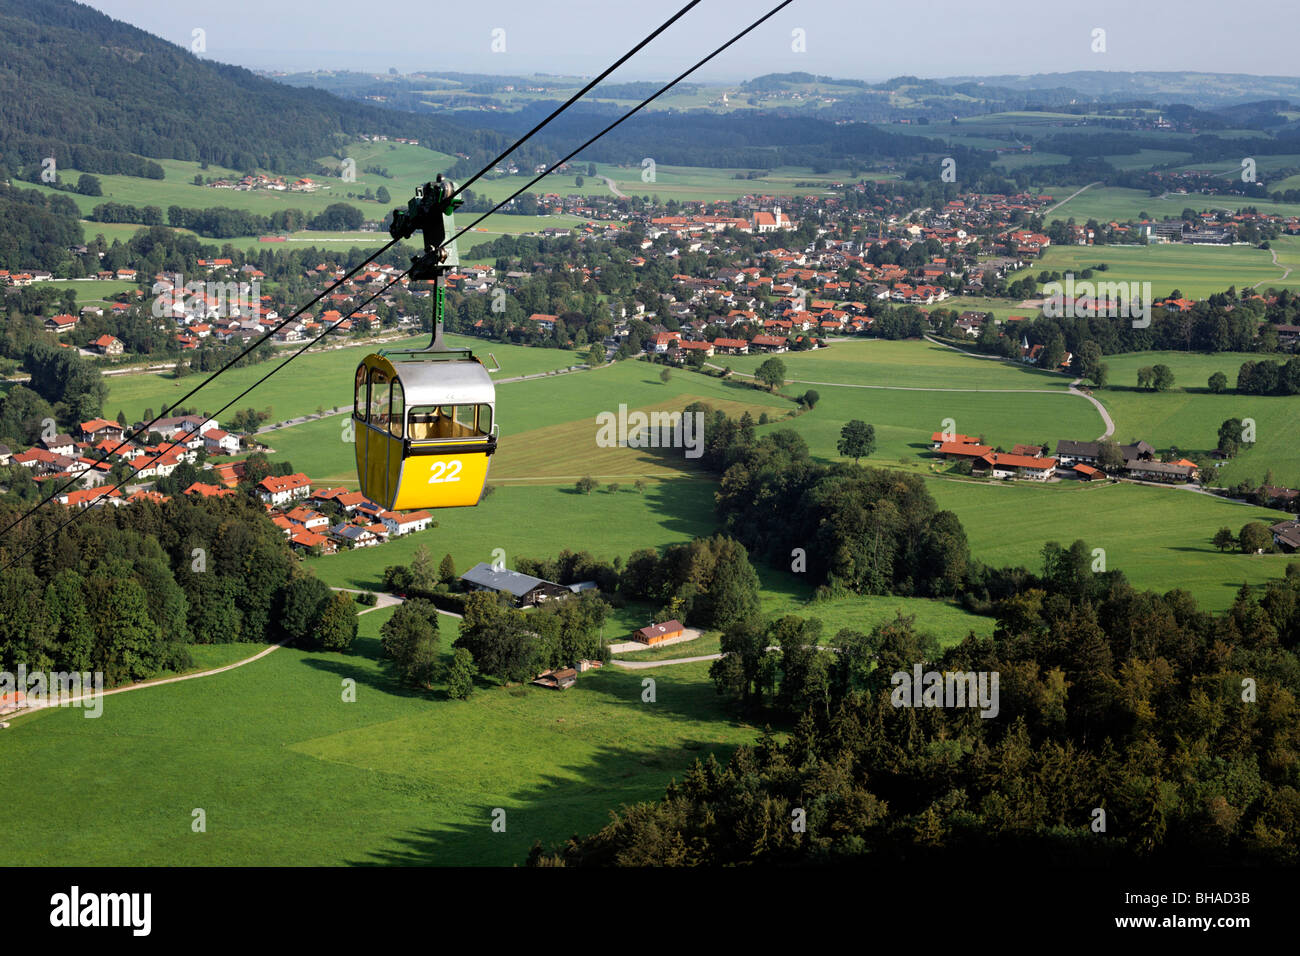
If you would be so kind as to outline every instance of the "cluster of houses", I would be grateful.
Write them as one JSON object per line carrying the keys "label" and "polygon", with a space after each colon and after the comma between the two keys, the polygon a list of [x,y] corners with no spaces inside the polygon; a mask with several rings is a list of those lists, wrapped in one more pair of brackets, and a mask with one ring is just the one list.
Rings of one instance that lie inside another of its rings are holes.
{"label": "cluster of houses", "polygon": [[[32,448],[16,453],[0,443],[0,467],[14,464],[29,469],[35,481],[68,485],[55,499],[72,509],[125,504],[144,499],[165,501],[168,497],[142,487],[125,495],[109,480],[114,463],[126,463],[135,470],[131,484],[146,484],[148,479],[170,476],[181,463],[196,464],[201,450],[211,455],[229,456],[240,451],[240,438],[220,428],[215,419],[196,414],[160,419],[151,426],[147,440],[137,438],[145,423],[138,423],[129,431],[117,422],[100,418],[81,423],[75,433],[44,437]],[[371,547],[395,537],[427,529],[433,521],[429,511],[393,512],[369,501],[362,493],[339,487],[312,490],[310,478],[301,473],[284,476],[268,476],[258,483],[256,492],[272,519],[296,549],[313,553],[333,553],[341,548]],[[181,491],[190,496],[221,497],[235,494],[245,468],[243,460],[206,465],[203,478]]]}
{"label": "cluster of houses", "polygon": [[1072,477],[1088,481],[1114,477],[1123,477],[1131,480],[1167,483],[1186,483],[1195,479],[1199,470],[1196,463],[1186,459],[1168,462],[1158,460],[1154,448],[1144,440],[1118,446],[1123,465],[1108,474],[1101,462],[1101,442],[1091,441],[1058,440],[1054,455],[1049,455],[1046,445],[1016,444],[1008,454],[983,443],[979,437],[947,432],[934,432],[931,437],[931,449],[944,460],[970,462],[972,473],[999,479],[1019,479],[1046,481],[1058,478],[1061,471],[1069,472]]}
{"label": "cluster of houses", "polygon": [[[485,562],[480,562],[460,576],[464,588],[469,591],[481,591],[500,595],[512,606],[519,609],[532,608],[551,601],[562,600],[585,591],[596,589],[596,583],[591,581],[563,585]],[[533,680],[533,684],[551,689],[567,689],[575,683],[579,673],[602,666],[599,661],[579,660],[573,667],[544,671]],[[631,640],[648,647],[684,635],[685,627],[675,619],[663,623],[653,624],[632,631]]]}
{"label": "cluster of houses", "polygon": [[131,437],[124,440],[127,429],[118,422],[99,418],[80,423],[73,434],[64,433],[41,437],[33,447],[15,454],[0,445],[0,465],[16,464],[28,468],[36,482],[54,481],[61,485],[70,482],[68,491],[59,496],[60,503],[83,508],[101,497],[95,490],[108,483],[112,468],[120,461],[135,469],[134,481],[170,476],[181,463],[196,463],[199,449],[214,455],[229,455],[240,451],[239,437],[221,429],[216,420],[197,415],[188,415],[160,419],[152,425],[147,436],[138,435],[145,423],[136,423],[131,430]]}
{"label": "cluster of houses", "polygon": [[[0,287],[26,287],[38,282],[50,281],[54,278],[53,274],[47,270],[41,269],[26,269],[15,271],[0,269]],[[98,281],[120,281],[135,282],[137,277],[137,269],[124,268],[115,271],[107,270],[101,270],[93,277]],[[82,247],[80,251],[84,252],[86,248]]]}
{"label": "cluster of houses", "polygon": [[236,191],[268,190],[273,191],[288,191],[310,193],[322,188],[327,188],[307,177],[287,180],[281,177],[273,177],[262,174],[245,175],[238,180],[226,179],[216,179],[207,184],[210,188],[228,189]]}
{"label": "cluster of houses", "polygon": [[[366,498],[362,493],[341,487],[313,489],[307,474],[295,473],[283,476],[268,476],[257,483],[256,492],[275,525],[280,528],[293,549],[311,554],[332,554],[342,549],[373,547],[393,538],[427,529],[433,521],[429,511],[396,512],[387,510]],[[221,497],[238,493],[236,487],[242,474],[241,462],[234,462],[228,474],[221,474],[216,484],[196,482],[182,493],[206,497]]]}

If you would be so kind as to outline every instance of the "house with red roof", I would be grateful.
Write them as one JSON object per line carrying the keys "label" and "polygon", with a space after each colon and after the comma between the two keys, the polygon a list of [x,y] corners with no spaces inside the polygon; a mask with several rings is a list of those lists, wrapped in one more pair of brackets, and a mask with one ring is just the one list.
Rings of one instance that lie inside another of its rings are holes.
{"label": "house with red roof", "polygon": [[305,474],[297,473],[285,476],[267,476],[257,485],[257,494],[261,500],[273,506],[279,506],[289,501],[307,497],[310,493],[310,481]]}
{"label": "house with red roof", "polygon": [[221,429],[213,428],[202,432],[202,437],[205,448],[209,454],[219,454],[232,455],[238,453],[240,446],[240,440],[238,436],[229,433]]}
{"label": "house with red roof", "polygon": [[114,336],[108,334],[104,334],[89,344],[89,347],[102,355],[109,356],[117,356],[123,354],[124,350],[124,344]]}
{"label": "house with red roof", "polygon": [[972,462],[974,471],[989,471],[992,477],[998,479],[1021,478],[1044,481],[1054,477],[1058,459],[1052,457],[1020,455],[991,452]]}
{"label": "house with red roof", "polygon": [[59,314],[46,319],[44,323],[45,330],[57,334],[61,334],[75,328],[79,321],[79,317],[69,314]]}

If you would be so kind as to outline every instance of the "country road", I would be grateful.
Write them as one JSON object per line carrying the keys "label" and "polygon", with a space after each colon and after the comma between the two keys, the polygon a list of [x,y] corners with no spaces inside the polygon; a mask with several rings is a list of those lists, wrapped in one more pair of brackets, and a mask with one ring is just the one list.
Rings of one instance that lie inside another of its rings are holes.
{"label": "country road", "polygon": [[[245,666],[261,659],[284,646],[288,642],[280,642],[268,646],[248,657],[230,664],[197,672],[159,679],[140,682],[102,691],[102,697],[213,676]],[[373,611],[403,603],[403,599],[391,593],[376,591],[377,605],[358,612],[358,616]],[[2,721],[9,722],[15,719],[51,707],[50,703],[39,703],[5,716]],[[83,694],[77,697],[68,698],[60,705],[64,706],[92,698],[95,694]],[[357,589],[331,588],[331,590],[354,594],[365,593]],[[438,608],[438,614],[460,619],[461,615]]]}
{"label": "country road", "polygon": [[610,660],[611,665],[631,670],[646,669],[681,664],[716,660],[723,657],[722,652],[708,655],[652,661],[636,661]]}
{"label": "country road", "polygon": [[1043,211],[1042,215],[1044,218],[1088,189],[1094,186],[1101,185],[1101,181],[1097,181],[1088,184],[1082,187],[1065,199],[1055,204],[1049,208]]}
{"label": "country road", "polygon": [[[283,641],[266,647],[252,656],[233,663],[199,672],[131,684],[103,691],[99,696],[108,696],[212,676],[239,668],[259,660],[285,645]],[[45,701],[6,716],[3,720],[8,721],[55,706]],[[79,702],[97,696],[93,693],[65,699],[60,706]]]}
{"label": "country road", "polygon": [[619,190],[615,182],[611,177],[603,176],[599,176],[606,184],[615,198],[625,199],[629,197]]}
{"label": "country road", "polygon": [[1286,280],[1293,270],[1293,266],[1282,267],[1277,258],[1277,253],[1275,249],[1270,248],[1273,265],[1280,268],[1284,268],[1283,274],[1279,277],[1275,279],[1262,279],[1249,288],[1256,289],[1266,282],[1281,282]]}
{"label": "country road", "polygon": [[[1096,441],[1102,441],[1112,436],[1115,430],[1115,424],[1108,411],[1097,399],[1087,392],[1081,391],[1077,386],[1084,380],[1080,377],[1072,381],[1067,389],[1068,393],[1084,398],[1091,402],[1101,417],[1106,427],[1104,432]],[[932,338],[926,334],[925,339],[933,344],[950,349],[964,355],[975,358],[986,359],[1008,362],[1013,361],[999,356],[990,356],[970,352]],[[1024,391],[1040,392],[1044,390],[1033,389]],[[1007,390],[985,390],[989,391],[1009,391]]]}

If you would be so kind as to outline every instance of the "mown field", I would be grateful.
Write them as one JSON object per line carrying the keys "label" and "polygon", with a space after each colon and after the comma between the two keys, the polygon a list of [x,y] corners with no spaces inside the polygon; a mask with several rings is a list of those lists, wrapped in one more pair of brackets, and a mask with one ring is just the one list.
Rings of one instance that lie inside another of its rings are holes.
{"label": "mown field", "polygon": [[[1207,380],[1215,372],[1223,372],[1234,389],[1241,363],[1270,357],[1248,353],[1215,353],[1150,352],[1107,356],[1111,385],[1095,393],[1115,418],[1119,441],[1143,438],[1162,451],[1175,447],[1203,466],[1215,467],[1209,453],[1217,447],[1218,426],[1228,418],[1254,419],[1257,439],[1253,447],[1215,469],[1218,483],[1232,485],[1246,478],[1260,483],[1271,468],[1277,484],[1292,487],[1300,486],[1300,449],[1297,445],[1297,417],[1300,413],[1300,397],[1238,395],[1232,392],[1217,395],[1208,391]],[[1137,369],[1159,363],[1167,364],[1175,373],[1175,388],[1159,393],[1136,389]]]}
{"label": "mown field", "polygon": [[[353,399],[353,377],[357,364],[375,346],[362,339],[358,344],[333,349],[323,344],[295,359],[236,405],[272,411],[271,423],[315,413],[317,408],[350,406]],[[141,417],[147,407],[158,413],[164,404],[174,403],[206,377],[196,372],[177,380],[171,372],[144,372],[110,377],[105,410],[115,415],[120,409],[133,421]],[[581,363],[585,358],[580,352],[491,343],[465,336],[447,335],[448,344],[471,348],[487,362],[488,351],[496,356],[502,367],[492,377],[499,379],[550,371]],[[215,411],[284,359],[280,357],[267,363],[228,370],[185,404]],[[426,346],[429,336],[423,335],[385,342],[380,347],[389,349]]]}
{"label": "mown field", "polygon": [[[1068,376],[1016,364],[972,358],[944,346],[922,341],[891,341],[870,338],[834,342],[827,348],[811,351],[782,353],[776,356],[787,367],[787,378],[803,382],[826,382],[844,384],[867,384],[896,387],[974,389],[1051,390],[1065,392],[1071,380]],[[753,373],[770,355],[718,356],[712,360],[715,364],[729,366],[736,372]]]}
{"label": "mown field", "polygon": [[[546,177],[528,191],[538,193],[574,194],[609,197],[613,195],[602,177],[612,179],[620,193],[639,196],[657,196],[662,200],[731,200],[747,195],[802,196],[824,194],[832,183],[849,181],[850,177],[848,169],[815,174],[810,168],[777,167],[751,179],[751,170],[676,166],[655,164],[652,182],[641,177],[650,175],[649,168],[640,164],[624,166],[596,163],[597,177],[588,176],[588,163],[570,163],[570,169]],[[471,188],[475,191],[498,202],[532,179],[532,173],[480,181]],[[575,182],[579,175],[585,180],[580,188]]]}
{"label": "mown field", "polygon": [[[784,415],[795,406],[787,400],[737,382],[726,382],[703,375],[674,370],[667,385],[660,380],[661,366],[630,360],[590,371],[502,384],[497,391],[497,419],[501,430],[500,449],[491,466],[490,481],[544,480],[570,483],[585,475],[630,483],[639,477],[670,476],[682,473],[683,457],[658,449],[639,449],[597,446],[597,415],[605,411],[618,415],[620,404],[630,410],[677,410],[697,400],[738,416],[748,409],[756,421],[765,409],[775,416]],[[263,437],[276,453],[318,480],[354,485],[352,446],[343,444],[343,417],[336,417],[280,429]],[[515,359],[533,358],[518,353],[563,356],[566,363],[582,358],[577,352],[509,347],[498,353],[496,345],[480,344],[480,355],[492,351],[510,372]],[[337,403],[350,402],[352,365],[343,374],[344,397]],[[276,410],[276,418],[292,417]]]}
{"label": "mown field", "polygon": [[[1105,263],[1109,268],[1092,276],[1091,282],[1150,282],[1153,297],[1161,300],[1177,289],[1185,297],[1201,299],[1235,286],[1239,290],[1262,283],[1261,287],[1300,288],[1300,277],[1294,272],[1282,281],[1284,268],[1273,264],[1269,252],[1249,246],[1220,246],[1171,244],[1143,246],[1113,245],[1084,247],[1051,245],[1039,259],[1013,275],[1016,280],[1027,276],[1036,277],[1043,271],[1074,274],[1077,283],[1083,270]],[[1284,237],[1274,241],[1279,257],[1291,252],[1295,237]]]}
{"label": "mown field", "polygon": [[928,486],[938,505],[960,515],[974,556],[993,566],[1020,565],[1040,570],[1042,544],[1054,540],[1066,545],[1081,537],[1091,548],[1104,548],[1108,568],[1121,568],[1135,587],[1163,592],[1178,587],[1192,592],[1206,609],[1217,611],[1227,608],[1243,582],[1257,584],[1282,575],[1293,556],[1220,554],[1209,541],[1222,525],[1236,533],[1246,522],[1260,520],[1270,524],[1288,517],[1278,512],[1236,504],[1190,491],[1125,484],[1086,484],[1073,481],[1044,486],[1027,483],[977,483],[935,479]]}
{"label": "mown field", "polygon": [[[1234,211],[1246,206],[1256,207],[1261,212],[1270,212],[1285,216],[1300,215],[1300,204],[1277,203],[1270,200],[1257,200],[1234,195],[1170,194],[1163,197],[1152,197],[1144,190],[1113,187],[1093,186],[1056,209],[1051,215],[1051,219],[1066,220],[1071,218],[1081,224],[1092,218],[1102,222],[1117,220],[1136,220],[1144,212],[1157,219],[1178,217],[1186,207],[1197,210],[1222,209]],[[1059,201],[1075,192],[1081,185],[1045,185],[1037,188],[1036,192],[1049,194]]]}
{"label": "mown field", "polygon": [[510,568],[520,556],[539,558],[552,556],[567,548],[574,551],[587,550],[600,558],[626,557],[641,547],[662,547],[714,532],[713,497],[716,486],[712,481],[697,477],[649,482],[643,493],[634,492],[630,485],[613,494],[603,488],[582,496],[569,485],[499,486],[488,499],[474,509],[442,509],[434,514],[439,527],[401,537],[375,548],[364,548],[307,560],[318,576],[332,586],[373,589],[380,587],[385,566],[409,563],[421,545],[437,558],[450,552],[461,573],[479,562],[492,562],[495,549],[501,549]]}
{"label": "mown field", "polygon": [[[565,694],[532,687],[482,689],[468,702],[448,701],[441,690],[417,694],[396,685],[378,659],[378,628],[391,611],[381,609],[360,617],[361,635],[351,655],[282,649],[234,672],[106,698],[102,717],[89,721],[74,707],[18,719],[0,738],[0,761],[24,769],[25,783],[0,805],[0,829],[25,835],[5,851],[10,865],[511,865],[523,862],[533,841],[556,842],[603,826],[612,807],[656,797],[697,758],[714,752],[723,760],[737,744],[755,739],[758,729],[732,720],[707,677],[707,663],[655,670],[656,702],[642,703],[642,675],[612,667],[586,675]],[[191,832],[192,810],[206,812],[206,833]],[[454,639],[453,621],[443,618],[443,656]],[[506,810],[505,833],[490,829],[495,808]],[[341,690],[345,679],[356,681],[356,701],[343,702]]]}

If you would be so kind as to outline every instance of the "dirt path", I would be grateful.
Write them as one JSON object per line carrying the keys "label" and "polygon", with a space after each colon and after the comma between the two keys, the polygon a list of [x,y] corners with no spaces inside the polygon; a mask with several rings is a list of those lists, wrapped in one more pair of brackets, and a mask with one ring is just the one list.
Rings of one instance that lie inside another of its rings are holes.
{"label": "dirt path", "polygon": [[[103,691],[101,697],[217,675],[245,666],[259,660],[286,645],[285,641],[268,646],[252,656],[230,664],[198,672],[136,683]],[[358,616],[376,610],[401,604],[404,599],[389,593],[376,591],[377,605],[358,612]],[[53,706],[46,703],[40,703],[4,717],[6,722]],[[92,698],[95,694],[83,694],[77,697],[69,698],[62,702],[62,706]],[[460,619],[461,615],[438,608],[438,614]],[[331,590],[355,594],[364,593],[357,589],[331,588]]]}
{"label": "dirt path", "polygon": [[1257,289],[1266,282],[1281,282],[1286,280],[1293,270],[1290,266],[1284,267],[1279,263],[1276,250],[1271,248],[1270,251],[1272,258],[1272,262],[1274,266],[1284,269],[1283,275],[1275,279],[1263,279],[1251,286],[1252,289]]}
{"label": "dirt path", "polygon": [[625,199],[629,197],[619,190],[615,182],[611,177],[603,176],[599,176],[598,178],[602,179],[616,198]]}
{"label": "dirt path", "polygon": [[665,666],[717,660],[724,656],[721,652],[708,655],[652,661],[635,661],[611,660],[611,665],[633,670],[647,669]]}
{"label": "dirt path", "polygon": [[[1115,429],[1115,424],[1108,411],[1103,404],[1089,393],[1081,391],[1078,387],[1083,378],[1075,378],[1068,387],[1067,392],[1086,399],[1091,402],[1101,417],[1106,427],[1105,431],[1096,441],[1101,441],[1113,436]],[[1006,362],[1011,362],[1012,360],[997,356],[991,356],[970,352],[926,335],[925,340],[939,346],[947,348],[969,357],[983,359],[989,359]],[[1024,391],[1039,392],[1044,391],[1035,389]],[[993,389],[988,391],[1009,391]]]}
{"label": "dirt path", "polygon": [[1065,199],[1055,204],[1046,210],[1043,211],[1042,215],[1045,221],[1047,216],[1079,195],[1088,189],[1094,186],[1101,185],[1101,181],[1097,181],[1088,184],[1078,190]]}
{"label": "dirt path", "polygon": [[239,668],[265,657],[286,644],[283,641],[269,646],[249,657],[231,664],[203,671],[137,683],[102,691],[100,695],[90,694],[83,694],[77,697],[65,699],[60,705],[53,705],[46,703],[39,703],[3,718],[8,721],[54,706],[65,706],[98,696],[102,697],[212,676]]}

